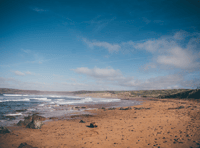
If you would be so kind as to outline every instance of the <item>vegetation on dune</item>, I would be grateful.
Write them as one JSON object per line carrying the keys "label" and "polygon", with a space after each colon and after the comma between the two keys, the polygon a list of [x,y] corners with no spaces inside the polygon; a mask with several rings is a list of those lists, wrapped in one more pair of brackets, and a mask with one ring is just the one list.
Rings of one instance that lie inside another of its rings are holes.
{"label": "vegetation on dune", "polygon": [[29,90],[10,89],[6,88],[0,88],[0,94],[60,94],[58,95],[72,94],[77,95],[82,94],[99,93],[104,94],[102,93],[106,93],[116,96],[117,94],[118,98],[123,97],[129,98],[140,97],[145,97],[147,98],[151,97],[158,98],[190,98],[199,99],[200,97],[200,89],[171,89],[153,90],[143,90],[125,91],[85,91],[87,90],[75,91],[71,92],[67,91],[47,91]]}

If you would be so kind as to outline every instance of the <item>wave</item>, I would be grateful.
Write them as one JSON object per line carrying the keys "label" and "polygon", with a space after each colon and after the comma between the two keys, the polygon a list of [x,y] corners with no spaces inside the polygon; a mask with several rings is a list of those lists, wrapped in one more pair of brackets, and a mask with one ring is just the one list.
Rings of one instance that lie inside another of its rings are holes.
{"label": "wave", "polygon": [[28,95],[16,94],[3,94],[3,96],[28,96]]}
{"label": "wave", "polygon": [[1,100],[0,102],[4,102],[13,101],[30,101],[30,99],[26,98],[25,99],[21,99],[9,100]]}

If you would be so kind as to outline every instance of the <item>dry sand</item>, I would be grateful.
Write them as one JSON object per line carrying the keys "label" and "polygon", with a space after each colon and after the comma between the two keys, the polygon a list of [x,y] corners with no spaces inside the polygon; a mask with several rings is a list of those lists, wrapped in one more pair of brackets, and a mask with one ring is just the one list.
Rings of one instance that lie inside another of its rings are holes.
{"label": "dry sand", "polygon": [[[81,116],[77,118],[73,118],[70,120],[61,120],[48,122],[43,125],[41,129],[30,129],[22,127],[13,126],[8,128],[13,132],[5,134],[0,134],[0,148],[17,148],[20,144],[25,142],[30,145],[41,148],[50,148],[48,147],[57,148],[109,148],[113,147],[120,148],[146,148],[150,147],[171,148],[188,148],[192,147],[195,148],[200,146],[200,103],[196,101],[192,101],[169,99],[163,99],[161,100],[146,101],[141,105],[133,106],[131,110],[119,110],[119,108],[114,110],[100,109],[91,111],[91,112],[97,114],[93,116]],[[99,126],[96,128],[92,128],[88,127],[91,122],[95,122]],[[79,123],[81,118],[86,123]]]}

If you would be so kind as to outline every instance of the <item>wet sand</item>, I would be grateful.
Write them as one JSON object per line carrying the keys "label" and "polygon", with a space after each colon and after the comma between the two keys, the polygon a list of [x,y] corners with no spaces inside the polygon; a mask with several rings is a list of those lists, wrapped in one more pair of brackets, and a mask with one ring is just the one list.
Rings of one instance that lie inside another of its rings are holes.
{"label": "wet sand", "polygon": [[[70,119],[64,119],[47,122],[43,125],[41,129],[30,129],[22,127],[12,126],[14,127],[8,127],[13,132],[5,134],[0,134],[0,148],[17,148],[20,144],[25,142],[30,145],[41,148],[83,148],[109,148],[113,147],[120,148],[146,148],[150,147],[171,148],[187,148],[194,147],[192,148],[200,147],[200,102],[195,101],[168,99],[163,99],[161,100],[157,99],[155,100],[147,100],[141,105],[130,107],[133,109],[127,110],[121,110],[118,108],[114,110],[103,109],[91,110],[90,112],[96,114],[92,116],[83,116],[73,117]],[[87,127],[94,121],[98,127],[94,128]],[[86,123],[78,123],[82,119]]]}

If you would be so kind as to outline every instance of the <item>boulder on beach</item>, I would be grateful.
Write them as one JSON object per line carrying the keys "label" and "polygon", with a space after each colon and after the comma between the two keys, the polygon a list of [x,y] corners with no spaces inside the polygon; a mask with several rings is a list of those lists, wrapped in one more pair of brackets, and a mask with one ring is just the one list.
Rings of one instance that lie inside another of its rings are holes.
{"label": "boulder on beach", "polygon": [[29,123],[26,127],[28,128],[37,129],[41,129],[41,127],[43,124],[43,122],[38,120],[31,120],[33,121]]}
{"label": "boulder on beach", "polygon": [[43,124],[42,120],[43,121],[47,118],[38,115],[36,114],[31,115],[33,116],[24,117],[24,121],[20,120],[17,124],[19,126],[26,126],[27,128],[40,129]]}
{"label": "boulder on beach", "polygon": [[0,127],[0,134],[4,134],[9,133],[11,132],[5,127]]}
{"label": "boulder on beach", "polygon": [[29,145],[26,143],[22,143],[17,147],[20,148],[36,148],[38,147],[34,147],[30,145]]}

